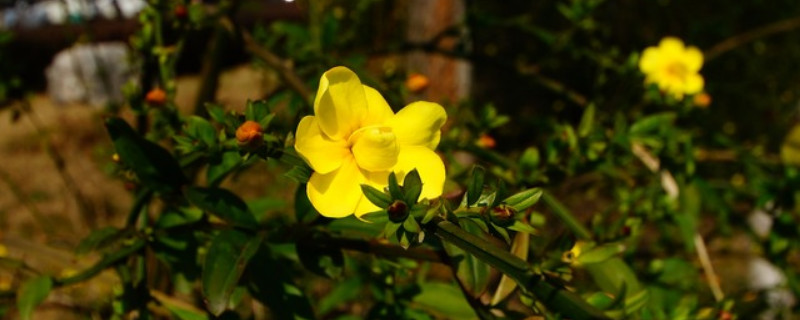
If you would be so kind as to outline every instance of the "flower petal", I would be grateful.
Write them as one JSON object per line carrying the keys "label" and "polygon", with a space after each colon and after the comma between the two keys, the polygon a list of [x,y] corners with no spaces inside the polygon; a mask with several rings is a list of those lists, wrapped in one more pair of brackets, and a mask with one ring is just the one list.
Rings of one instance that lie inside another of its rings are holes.
{"label": "flower petal", "polygon": [[397,162],[399,150],[395,135],[390,127],[374,126],[359,129],[352,134],[348,141],[352,148],[352,152],[359,167],[368,171],[385,171],[391,169]]}
{"label": "flower petal", "polygon": [[346,140],[331,140],[321,132],[319,124],[318,118],[313,116],[305,116],[300,122],[296,131],[295,146],[296,151],[302,156],[315,172],[322,174],[326,174],[340,167],[344,158],[350,153]]}
{"label": "flower petal", "polygon": [[389,105],[378,91],[371,87],[363,85],[367,102],[367,114],[362,123],[362,127],[365,126],[382,124],[394,115],[394,113]]}
{"label": "flower petal", "polygon": [[356,207],[354,214],[359,218],[365,214],[373,212],[383,210],[379,207],[378,207],[366,198],[366,196],[362,196],[361,199]]}
{"label": "flower petal", "polygon": [[683,42],[681,39],[673,37],[666,37],[661,40],[659,44],[659,48],[663,55],[667,57],[671,57],[683,53],[685,47]]}
{"label": "flower petal", "polygon": [[354,212],[361,198],[363,197],[360,185],[364,179],[352,157],[348,157],[343,160],[342,166],[336,170],[326,174],[321,174],[317,172],[313,173],[307,185],[307,195],[314,208],[324,216],[334,218],[340,218],[348,216]]}
{"label": "flower petal", "polygon": [[442,194],[445,180],[445,168],[442,160],[434,151],[422,146],[401,147],[397,165],[393,169],[397,176],[398,181],[402,182],[406,174],[416,168],[420,175],[422,182],[422,192],[419,199],[432,199],[438,197]]}
{"label": "flower petal", "polygon": [[441,132],[441,128],[446,121],[447,115],[443,107],[438,104],[430,102],[421,101],[410,104],[401,110],[387,121],[385,124],[391,127],[397,138],[398,145],[401,147],[408,146],[424,146],[431,149],[435,149],[440,140]]}
{"label": "flower petal", "polygon": [[639,66],[640,70],[644,73],[649,73],[654,71],[658,69],[659,65],[662,63],[660,58],[660,54],[659,50],[655,47],[649,47],[645,49],[639,62]]}
{"label": "flower petal", "polygon": [[696,47],[691,46],[686,49],[683,59],[684,63],[686,67],[688,72],[697,72],[701,69],[703,62],[703,56],[701,51]]}
{"label": "flower petal", "polygon": [[699,93],[703,88],[704,84],[704,80],[702,76],[698,74],[694,73],[695,74],[688,75],[685,80],[684,89],[687,94],[692,94]]}
{"label": "flower petal", "polygon": [[363,86],[355,73],[344,67],[335,67],[324,73],[321,78],[314,104],[314,111],[319,120],[321,130],[330,138],[334,140],[344,139],[359,127],[367,112],[367,101]]}

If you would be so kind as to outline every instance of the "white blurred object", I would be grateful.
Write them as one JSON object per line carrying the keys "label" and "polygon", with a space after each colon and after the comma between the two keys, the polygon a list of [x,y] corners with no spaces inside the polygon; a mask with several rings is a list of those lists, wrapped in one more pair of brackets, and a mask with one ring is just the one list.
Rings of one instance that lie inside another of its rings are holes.
{"label": "white blurred object", "polygon": [[144,0],[117,0],[117,4],[123,17],[129,19],[134,17],[143,9],[148,5]]}
{"label": "white blurred object", "polygon": [[754,290],[767,290],[785,284],[786,278],[782,271],[765,259],[757,256],[749,261],[748,270],[748,286]]}
{"label": "white blurred object", "polygon": [[117,18],[117,10],[114,4],[114,0],[96,0],[95,5],[100,16],[106,19],[111,20]]}
{"label": "white blurred object", "polygon": [[66,22],[67,18],[67,9],[61,1],[55,0],[50,1],[45,1],[41,2],[42,7],[43,6],[47,16],[49,23],[55,25],[60,25]]}
{"label": "white blurred object", "polygon": [[773,217],[768,214],[767,212],[762,209],[756,209],[748,215],[747,221],[751,228],[758,237],[762,238],[766,238],[769,234],[773,225]]}
{"label": "white blurred object", "polygon": [[51,65],[47,68],[46,73],[48,84],[48,92],[55,103],[66,103],[87,102],[91,105],[101,107],[111,103],[119,103],[123,102],[122,88],[125,83],[136,78],[135,70],[129,61],[129,50],[126,44],[119,42],[78,45],[62,51],[55,56]]}

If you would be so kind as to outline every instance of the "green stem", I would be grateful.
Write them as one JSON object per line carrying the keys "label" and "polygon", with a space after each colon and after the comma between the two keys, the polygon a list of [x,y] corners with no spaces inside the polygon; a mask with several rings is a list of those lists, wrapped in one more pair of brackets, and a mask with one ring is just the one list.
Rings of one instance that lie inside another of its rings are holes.
{"label": "green stem", "polygon": [[506,251],[491,245],[484,240],[466,231],[449,221],[437,217],[425,226],[443,240],[451,243],[468,252],[513,279],[523,288],[530,292],[548,308],[571,319],[608,319],[604,314],[573,293],[549,283],[542,275],[534,271],[527,262]]}
{"label": "green stem", "polygon": [[592,233],[579,221],[571,214],[567,208],[551,195],[545,191],[542,196],[542,200],[550,207],[552,211],[580,240],[592,240]]}

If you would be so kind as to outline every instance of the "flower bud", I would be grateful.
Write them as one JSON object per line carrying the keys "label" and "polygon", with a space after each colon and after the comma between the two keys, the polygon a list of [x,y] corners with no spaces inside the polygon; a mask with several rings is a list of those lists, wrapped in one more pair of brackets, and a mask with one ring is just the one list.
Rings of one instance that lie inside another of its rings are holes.
{"label": "flower bud", "polygon": [[514,221],[515,210],[511,207],[504,204],[501,204],[496,207],[492,208],[490,212],[490,218],[493,223],[499,226],[505,227],[511,225]]}
{"label": "flower bud", "polygon": [[118,153],[114,153],[111,157],[112,161],[115,163],[119,163],[121,162],[120,155],[119,157]]}
{"label": "flower bud", "polygon": [[477,145],[482,148],[490,149],[495,147],[496,146],[496,142],[494,138],[490,135],[483,133],[476,142]]}
{"label": "flower bud", "polygon": [[411,73],[408,77],[405,83],[406,87],[409,91],[413,93],[417,93],[427,88],[429,84],[429,79],[424,75],[417,73]]}
{"label": "flower bud", "polygon": [[241,125],[237,128],[236,133],[236,138],[238,143],[241,147],[250,146],[256,146],[262,142],[262,138],[263,136],[261,127],[258,123],[254,121],[248,120]]}
{"label": "flower bud", "polygon": [[701,92],[693,97],[693,104],[698,107],[702,108],[706,108],[711,104],[712,100],[711,96],[707,93],[705,92]]}
{"label": "flower bud", "polygon": [[177,19],[182,20],[186,18],[188,13],[187,9],[185,5],[179,4],[174,9],[174,14]]}
{"label": "flower bud", "polygon": [[406,203],[400,200],[395,200],[387,209],[388,214],[389,218],[392,222],[403,222],[408,216],[408,207]]}
{"label": "flower bud", "polygon": [[166,92],[163,90],[157,87],[149,91],[146,95],[145,99],[147,103],[153,106],[159,106],[163,105],[166,101]]}

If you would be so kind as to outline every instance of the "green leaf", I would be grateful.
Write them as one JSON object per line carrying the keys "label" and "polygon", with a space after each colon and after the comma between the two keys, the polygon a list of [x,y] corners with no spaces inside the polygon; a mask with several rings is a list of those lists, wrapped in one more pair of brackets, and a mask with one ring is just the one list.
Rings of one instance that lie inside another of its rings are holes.
{"label": "green leaf", "polygon": [[207,182],[209,186],[218,186],[226,176],[241,165],[242,161],[242,158],[237,151],[227,151],[210,158],[208,169],[206,173]]}
{"label": "green leaf", "polygon": [[310,177],[313,172],[311,168],[306,165],[296,165],[292,169],[283,175],[299,183],[303,184],[307,183]]}
{"label": "green leaf", "polygon": [[288,261],[273,258],[267,247],[262,247],[253,258],[247,270],[248,288],[253,298],[268,306],[273,315],[272,319],[290,319],[297,320],[314,318],[314,313],[308,299],[304,293],[293,281],[293,275],[288,271],[292,270],[286,267],[292,264]]}
{"label": "green leaf", "polygon": [[473,309],[469,304],[464,296],[463,292],[457,287],[453,285],[439,282],[424,282],[420,284],[420,293],[413,298],[413,305],[430,313],[434,314],[437,318],[460,319],[479,319]]}
{"label": "green leaf", "polygon": [[114,227],[107,227],[99,229],[90,232],[92,233],[81,241],[75,250],[76,254],[81,255],[100,248],[104,247],[117,238],[116,236],[119,234],[120,230]]}
{"label": "green leaf", "polygon": [[610,243],[594,247],[585,252],[581,253],[577,258],[577,262],[584,264],[592,264],[601,262],[609,259],[625,251],[625,246],[619,243]]}
{"label": "green leaf", "polygon": [[390,206],[393,200],[387,195],[381,191],[377,189],[366,184],[361,184],[362,191],[369,201],[380,208],[386,208]]}
{"label": "green leaf", "polygon": [[343,281],[335,285],[333,289],[323,298],[320,301],[318,305],[318,311],[320,315],[325,315],[339,306],[343,306],[348,302],[358,299],[361,295],[363,282],[360,276],[355,276],[351,277],[348,277]]}
{"label": "green leaf", "polygon": [[472,170],[471,179],[467,188],[467,204],[470,206],[474,204],[479,198],[483,190],[484,181],[485,175],[485,170],[482,166],[475,165]]}
{"label": "green leaf", "polygon": [[634,135],[641,135],[646,133],[650,133],[655,130],[659,128],[663,127],[667,125],[671,125],[675,120],[678,115],[674,112],[664,112],[647,116],[637,121],[631,125],[629,130],[629,134]]}
{"label": "green leaf", "polygon": [[404,195],[400,188],[395,172],[391,172],[388,177],[388,186],[389,192],[392,197],[393,200],[401,200],[405,201]]}
{"label": "green leaf", "polygon": [[257,251],[263,238],[262,236],[252,237],[237,230],[223,230],[212,240],[204,263],[202,276],[203,292],[208,309],[211,313],[218,316],[227,308],[231,295],[236,287],[243,272],[249,261]]}
{"label": "green leaf", "polygon": [[233,193],[225,189],[217,188],[189,187],[185,189],[184,193],[189,202],[203,210],[211,213],[232,224],[245,228],[253,229],[257,224],[257,222],[243,200]]}
{"label": "green leaf", "polygon": [[213,125],[207,120],[201,117],[197,116],[190,116],[186,121],[186,133],[191,136],[203,142],[206,146],[211,147],[216,146],[218,141],[217,138],[217,132]]}
{"label": "green leaf", "polygon": [[320,215],[317,211],[313,206],[308,198],[306,188],[306,184],[300,184],[295,192],[294,203],[295,215],[298,222],[305,223],[310,223],[320,216]]}
{"label": "green leaf", "polygon": [[412,217],[408,217],[403,223],[403,228],[407,231],[413,233],[419,233],[421,230],[421,228],[417,221]]}
{"label": "green leaf", "polygon": [[[249,120],[257,122],[261,125],[262,120],[270,115],[270,111],[267,102],[263,100],[259,100],[257,101],[248,101],[245,110],[245,114],[246,120]],[[267,126],[262,126],[263,129]]]}
{"label": "green leaf", "polygon": [[17,293],[17,305],[21,319],[26,320],[31,319],[32,314],[34,309],[47,298],[52,288],[53,282],[51,278],[47,276],[41,276],[27,280],[21,285]]}
{"label": "green leaf", "polygon": [[[468,292],[474,297],[478,297],[486,291],[489,283],[490,266],[484,263],[474,256],[466,252],[454,245],[448,242],[444,242],[443,245],[445,250],[456,265],[456,274],[458,279]],[[481,238],[487,238],[489,237],[477,223],[471,219],[458,219],[461,227],[466,231]]]}
{"label": "green leaf", "polygon": [[405,176],[403,184],[404,196],[405,202],[409,205],[415,204],[418,200],[422,190],[422,182],[419,173],[415,168],[409,172]]}
{"label": "green leaf", "polygon": [[157,192],[166,193],[177,191],[180,187],[188,182],[175,158],[165,149],[155,143],[140,137],[123,119],[112,117],[106,120],[105,124],[116,150],[122,162],[133,170],[143,185]]}
{"label": "green leaf", "polygon": [[527,209],[537,203],[541,197],[543,192],[540,188],[531,188],[518,193],[506,198],[503,202],[507,205],[511,207],[517,212],[521,212]]}
{"label": "green leaf", "polygon": [[205,103],[205,107],[208,112],[208,113],[211,118],[212,119],[218,123],[225,123],[226,120],[225,113],[224,109],[220,106],[216,104],[212,103]]}
{"label": "green leaf", "polygon": [[528,224],[524,222],[517,220],[518,221],[514,221],[514,222],[511,226],[507,227],[509,230],[513,230],[518,232],[522,232],[534,235],[538,234],[538,232],[535,228]]}
{"label": "green leaf", "polygon": [[302,239],[297,243],[296,248],[297,254],[304,267],[310,271],[322,276],[330,278],[336,278],[340,276],[344,269],[344,256],[341,249],[329,245],[330,235],[323,233],[316,233]]}
{"label": "green leaf", "polygon": [[583,114],[580,122],[578,128],[578,134],[580,137],[584,137],[588,136],[592,129],[593,128],[596,108],[594,104],[589,104]]}
{"label": "green leaf", "polygon": [[619,257],[613,257],[598,263],[583,265],[599,287],[606,292],[614,294],[615,296],[622,292],[623,288],[628,292],[634,294],[638,293],[643,288],[632,269]]}

